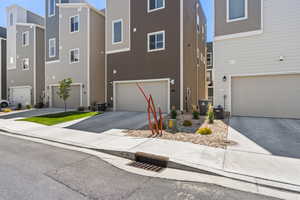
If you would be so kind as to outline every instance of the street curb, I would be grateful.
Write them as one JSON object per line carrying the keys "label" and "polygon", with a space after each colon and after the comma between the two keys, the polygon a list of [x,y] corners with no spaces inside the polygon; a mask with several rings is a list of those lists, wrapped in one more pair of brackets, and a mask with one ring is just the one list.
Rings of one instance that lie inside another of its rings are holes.
{"label": "street curb", "polygon": [[[263,179],[258,177],[248,176],[240,174],[237,174],[230,172],[223,171],[202,166],[202,167],[207,169],[201,169],[192,167],[169,160],[168,163],[168,168],[192,172],[209,175],[217,176],[231,179],[248,183],[254,184],[265,187],[282,191],[290,192],[296,194],[300,194],[300,186],[271,180]],[[130,160],[135,160],[135,153],[131,152],[118,151],[114,150],[101,149],[91,146],[87,146],[80,144],[76,144],[73,142],[68,142],[50,138],[46,138],[35,136],[14,132],[0,128],[0,131],[10,134],[30,138],[37,139],[41,140],[60,144],[77,148],[89,150],[93,151],[112,155]],[[271,182],[275,184],[265,184],[259,183],[254,179],[259,179],[267,182]],[[276,184],[282,186],[286,187],[282,187],[276,186]],[[296,189],[292,188],[294,187],[299,187]]]}

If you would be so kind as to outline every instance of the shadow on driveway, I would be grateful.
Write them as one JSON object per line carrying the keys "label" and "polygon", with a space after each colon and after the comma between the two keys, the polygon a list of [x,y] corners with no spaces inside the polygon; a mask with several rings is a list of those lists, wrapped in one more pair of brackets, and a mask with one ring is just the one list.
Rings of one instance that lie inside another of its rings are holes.
{"label": "shadow on driveway", "polygon": [[111,129],[138,129],[142,128],[147,125],[147,113],[139,112],[107,112],[100,115],[95,116],[86,120],[84,120],[74,125],[68,127],[66,128],[72,129],[91,132],[97,133],[101,133],[107,131]]}
{"label": "shadow on driveway", "polygon": [[278,156],[282,156],[294,158],[300,158],[300,120],[286,119],[265,118],[251,117],[232,117],[230,121],[230,126],[263,148],[269,151],[274,155]]}
{"label": "shadow on driveway", "polygon": [[64,109],[60,108],[43,108],[45,109],[40,109],[24,111],[14,113],[6,115],[1,116],[0,114],[0,119],[5,119],[22,118],[26,118],[35,116],[39,116],[44,115],[57,113],[62,112],[64,112]]}

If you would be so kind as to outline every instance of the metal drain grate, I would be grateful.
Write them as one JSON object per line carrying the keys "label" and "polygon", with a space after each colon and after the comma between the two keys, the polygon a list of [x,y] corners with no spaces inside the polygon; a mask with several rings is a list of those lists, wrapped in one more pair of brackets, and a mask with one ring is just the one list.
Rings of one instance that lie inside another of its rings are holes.
{"label": "metal drain grate", "polygon": [[128,164],[128,166],[129,166],[142,169],[155,172],[159,172],[164,168],[162,167],[151,164],[140,162],[134,161]]}

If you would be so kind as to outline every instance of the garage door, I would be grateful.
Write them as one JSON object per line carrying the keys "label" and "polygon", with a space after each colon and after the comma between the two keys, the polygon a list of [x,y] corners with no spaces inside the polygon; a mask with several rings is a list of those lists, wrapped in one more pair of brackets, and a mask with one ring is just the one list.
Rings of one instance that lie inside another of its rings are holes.
{"label": "garage door", "polygon": [[[147,104],[143,96],[137,86],[135,82],[128,83],[124,82],[115,83],[115,109],[121,111],[136,111],[147,112]],[[150,81],[145,82],[140,82],[140,84],[147,94],[151,94],[154,100],[155,105],[161,107],[163,112],[168,112],[169,92],[168,81]]]}
{"label": "garage door", "polygon": [[267,76],[245,77],[237,77],[232,79],[232,111],[233,115],[242,116],[256,116],[263,117],[286,118],[295,118],[300,119],[300,75],[280,75],[276,76]]}
{"label": "garage door", "polygon": [[[80,105],[80,94],[81,96],[80,90],[80,86],[78,85],[71,87],[70,96],[67,100],[66,102],[67,104],[67,108],[77,109]],[[52,87],[52,107],[57,108],[64,108],[64,104],[63,100],[61,100],[57,94],[59,88],[55,86],[56,87]]]}
{"label": "garage door", "polygon": [[10,88],[10,100],[11,104],[16,105],[20,103],[24,106],[29,105],[31,105],[31,87],[13,87],[15,88]]}

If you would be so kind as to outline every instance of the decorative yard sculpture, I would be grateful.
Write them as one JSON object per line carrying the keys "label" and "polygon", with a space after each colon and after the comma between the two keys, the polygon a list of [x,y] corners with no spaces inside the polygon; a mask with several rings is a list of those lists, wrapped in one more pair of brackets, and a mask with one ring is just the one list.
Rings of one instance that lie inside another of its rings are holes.
{"label": "decorative yard sculpture", "polygon": [[[155,107],[154,101],[151,94],[147,95],[146,94],[143,88],[141,87],[139,83],[137,83],[137,85],[143,96],[144,96],[147,103],[147,110],[148,116],[149,128],[152,132],[152,136],[154,137],[161,136],[163,133],[163,119],[162,112],[160,106],[158,109],[158,113],[157,115],[157,111]],[[151,115],[154,119],[154,123],[152,120]],[[158,114],[159,114],[159,120],[158,118]]]}

